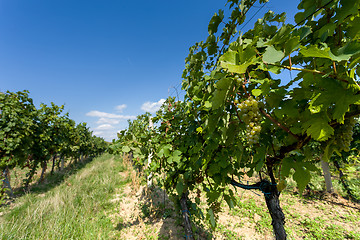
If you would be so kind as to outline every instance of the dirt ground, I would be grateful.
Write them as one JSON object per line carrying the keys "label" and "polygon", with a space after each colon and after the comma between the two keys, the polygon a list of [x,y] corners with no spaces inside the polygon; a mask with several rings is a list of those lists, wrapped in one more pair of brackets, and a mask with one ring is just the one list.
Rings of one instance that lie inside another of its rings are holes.
{"label": "dirt ground", "polygon": [[[171,239],[176,240],[185,239],[183,222],[179,212],[177,212],[165,192],[157,187],[148,192],[147,187],[134,183],[134,174],[129,171],[121,173],[122,177],[133,179],[125,185],[111,201],[116,203],[116,209],[110,216],[117,231],[112,238],[117,239]],[[290,239],[318,239],[317,234],[321,234],[329,227],[336,226],[335,231],[330,237],[320,235],[320,239],[337,239],[337,231],[343,231],[350,239],[360,239],[360,205],[349,201],[339,196],[331,195],[324,195],[316,199],[296,196],[290,193],[280,195],[281,206],[286,217],[286,229]],[[213,232],[205,225],[201,229],[197,228],[194,234],[197,239],[274,239],[270,219],[263,196],[256,192],[241,190],[238,194],[240,205],[231,211],[225,204],[222,208],[222,212],[218,213],[218,228]],[[346,231],[356,235],[347,234]]]}

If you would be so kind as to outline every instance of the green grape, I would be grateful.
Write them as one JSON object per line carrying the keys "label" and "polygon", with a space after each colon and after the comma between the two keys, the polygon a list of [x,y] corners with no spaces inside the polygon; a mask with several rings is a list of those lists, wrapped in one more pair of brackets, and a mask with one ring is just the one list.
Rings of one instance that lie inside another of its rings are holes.
{"label": "green grape", "polygon": [[356,122],[355,118],[345,119],[343,126],[342,124],[339,128],[335,129],[334,138],[336,139],[333,144],[339,151],[349,151],[351,142],[353,139],[353,128]]}
{"label": "green grape", "polygon": [[259,137],[261,130],[260,119],[261,121],[261,116],[259,107],[260,105],[257,101],[257,100],[252,97],[249,97],[249,98],[237,105],[238,109],[239,114],[240,113],[242,121],[246,124],[246,134],[248,145],[252,146],[253,145],[257,143],[258,143],[260,137]]}

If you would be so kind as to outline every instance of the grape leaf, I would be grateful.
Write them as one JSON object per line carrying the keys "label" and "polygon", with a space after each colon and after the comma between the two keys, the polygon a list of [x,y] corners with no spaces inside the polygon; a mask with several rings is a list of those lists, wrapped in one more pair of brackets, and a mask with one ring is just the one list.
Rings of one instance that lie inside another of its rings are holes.
{"label": "grape leaf", "polygon": [[172,158],[174,162],[179,163],[181,159],[181,156],[182,152],[178,150],[175,150],[173,153]]}
{"label": "grape leaf", "polygon": [[303,129],[305,129],[307,134],[311,136],[314,140],[320,141],[324,141],[328,139],[334,133],[334,129],[329,125],[328,120],[323,116],[324,115],[320,113],[318,114],[314,114],[313,117],[302,125]]}
{"label": "grape leaf", "polygon": [[294,37],[287,41],[284,46],[285,50],[285,55],[287,56],[292,52],[297,49],[300,45],[300,38],[301,37],[298,36]]}
{"label": "grape leaf", "polygon": [[124,146],[123,145],[122,150],[124,153],[129,153],[131,151],[130,147],[126,146]]}
{"label": "grape leaf", "polygon": [[274,63],[278,62],[283,59],[285,55],[284,52],[277,50],[272,46],[268,46],[263,56],[263,61],[266,63],[274,64]]}
{"label": "grape leaf", "polygon": [[184,188],[184,184],[182,178],[179,178],[179,179],[176,186],[176,190],[179,196],[181,196],[182,192],[183,194]]}
{"label": "grape leaf", "polygon": [[225,104],[225,100],[227,96],[228,92],[233,81],[233,79],[224,77],[225,78],[220,79],[216,84],[216,89],[211,100],[213,109],[217,109],[224,105]]}
{"label": "grape leaf", "polygon": [[226,69],[230,72],[241,74],[245,73],[248,67],[253,64],[257,63],[258,59],[256,57],[256,52],[252,47],[248,47],[243,51],[231,51],[231,50],[227,52],[220,57],[220,66]]}
{"label": "grape leaf", "polygon": [[290,173],[290,171],[294,163],[294,160],[291,158],[284,158],[282,161],[281,172],[281,176],[284,177],[288,177]]}
{"label": "grape leaf", "polygon": [[310,182],[311,176],[308,170],[305,169],[300,163],[296,163],[295,165],[294,163],[295,174],[294,172],[293,178],[296,182],[299,189],[299,193],[301,194],[305,188],[308,183]]}
{"label": "grape leaf", "polygon": [[252,92],[252,94],[256,97],[261,95],[262,91],[261,89],[253,89]]}
{"label": "grape leaf", "polygon": [[315,82],[319,88],[323,88],[314,96],[309,104],[309,110],[313,113],[318,113],[334,105],[334,109],[332,114],[332,118],[337,120],[339,123],[343,123],[344,119],[345,113],[349,111],[350,104],[357,104],[360,100],[360,95],[350,89],[346,89],[342,87],[342,85],[332,78],[328,79],[318,78]]}
{"label": "grape leaf", "polygon": [[349,60],[352,56],[360,52],[360,46],[357,42],[353,42],[347,44],[343,47],[338,50],[337,55],[333,54],[329,47],[323,48],[324,49],[319,49],[316,45],[312,45],[306,48],[301,48],[300,53],[305,57],[312,57],[327,58],[337,62]]}
{"label": "grape leaf", "polygon": [[212,106],[211,102],[207,101],[205,101],[204,106],[207,110],[208,109],[212,107]]}
{"label": "grape leaf", "polygon": [[216,227],[216,223],[213,210],[210,208],[208,212],[208,218],[209,216],[210,223],[213,229],[214,228]]}
{"label": "grape leaf", "polygon": [[230,196],[226,195],[224,195],[224,198],[228,205],[230,209],[234,208],[234,202]]}
{"label": "grape leaf", "polygon": [[219,24],[221,23],[224,17],[224,12],[223,10],[219,10],[219,14],[215,13],[211,19],[209,24],[208,27],[208,32],[209,34],[213,34],[217,32]]}

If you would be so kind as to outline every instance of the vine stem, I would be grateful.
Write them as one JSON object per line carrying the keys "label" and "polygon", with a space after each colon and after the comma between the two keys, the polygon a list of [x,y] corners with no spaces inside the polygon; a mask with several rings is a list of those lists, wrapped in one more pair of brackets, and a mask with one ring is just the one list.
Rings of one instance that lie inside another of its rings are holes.
{"label": "vine stem", "polygon": [[[220,54],[224,51],[225,47],[225,46],[229,45],[229,42],[232,35],[231,33],[234,31],[239,24],[238,18],[236,18],[231,24],[230,26],[233,25],[231,31],[229,31],[230,34],[223,40],[223,44],[219,52]],[[252,8],[256,1],[253,1],[245,11],[241,11],[241,17],[244,18],[249,10]],[[219,58],[216,59],[216,63],[214,67],[215,68],[218,64]]]}
{"label": "vine stem", "polygon": [[299,136],[298,136],[290,131],[290,129],[289,129],[281,124],[281,123],[274,119],[271,115],[266,112],[265,111],[265,110],[260,108],[260,110],[264,115],[267,118],[279,127],[281,128],[292,136],[298,140],[300,140]]}
{"label": "vine stem", "polygon": [[[299,68],[285,65],[280,65],[272,64],[268,63],[268,65],[279,67],[290,70],[290,71],[293,70],[299,71],[306,72],[314,73],[322,75],[326,75],[329,74],[318,70],[312,69]],[[338,76],[333,74],[328,75],[328,76],[338,80],[349,84],[349,81],[347,80],[338,78]]]}

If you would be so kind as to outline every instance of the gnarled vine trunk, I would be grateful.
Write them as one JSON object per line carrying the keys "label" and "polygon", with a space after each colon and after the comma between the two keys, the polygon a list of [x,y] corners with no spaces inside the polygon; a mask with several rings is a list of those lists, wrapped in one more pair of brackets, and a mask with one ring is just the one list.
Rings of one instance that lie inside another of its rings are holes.
{"label": "gnarled vine trunk", "polygon": [[269,176],[271,180],[271,184],[266,187],[266,188],[262,190],[264,192],[266,204],[267,206],[272,219],[272,223],[273,229],[276,239],[277,240],[283,240],[287,239],[287,235],[284,227],[285,221],[285,216],[280,206],[280,202],[279,199],[280,193],[277,188],[276,182],[273,171],[273,165],[271,162],[267,162],[267,169]]}
{"label": "gnarled vine trunk", "polygon": [[268,193],[265,194],[265,201],[272,219],[272,224],[273,228],[276,238],[276,240],[283,240],[287,238],[287,236],[286,232],[284,228],[285,220],[285,216],[280,206],[279,198],[280,194],[278,191],[276,186],[271,186]]}
{"label": "gnarled vine trunk", "polygon": [[54,172],[56,163],[56,154],[55,154],[52,159],[52,163],[51,176]]}
{"label": "gnarled vine trunk", "polygon": [[45,173],[47,168],[47,163],[48,162],[44,161],[42,163],[42,170],[40,178],[38,182],[39,183],[43,182]]}
{"label": "gnarled vine trunk", "polygon": [[24,187],[25,191],[28,191],[29,190],[29,186],[36,171],[36,166],[37,166],[35,162],[35,165],[31,166],[30,172],[28,173],[28,177],[25,182]]}
{"label": "gnarled vine trunk", "polygon": [[7,168],[5,168],[2,173],[4,179],[3,180],[3,188],[7,188],[8,190],[8,195],[11,197],[15,196],[13,195],[13,191],[10,183],[9,173],[9,169]]}
{"label": "gnarled vine trunk", "polygon": [[186,239],[193,240],[194,240],[193,233],[191,225],[190,216],[189,211],[187,205],[187,193],[183,193],[181,199],[180,198],[180,203],[182,210],[182,214],[184,221],[185,229],[185,233]]}

